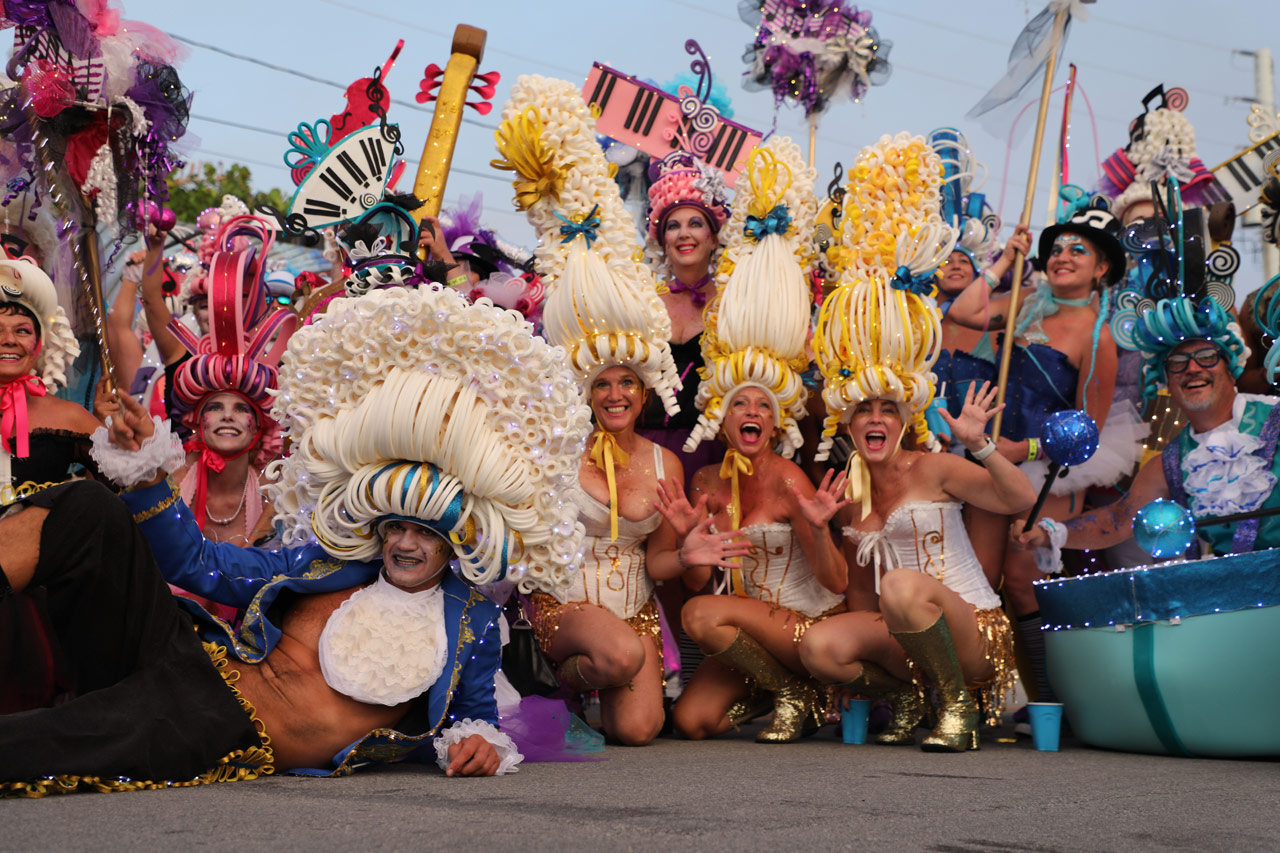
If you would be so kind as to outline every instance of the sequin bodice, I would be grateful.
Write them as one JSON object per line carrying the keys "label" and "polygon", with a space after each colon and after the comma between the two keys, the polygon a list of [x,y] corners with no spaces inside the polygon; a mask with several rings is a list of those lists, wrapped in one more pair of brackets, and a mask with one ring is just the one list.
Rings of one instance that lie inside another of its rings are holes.
{"label": "sequin bodice", "polygon": [[888,515],[882,528],[874,531],[861,531],[846,526],[842,533],[857,545],[857,561],[863,565],[872,565],[876,575],[878,588],[880,573],[899,568],[921,571],[936,578],[977,608],[986,609],[1000,606],[1000,599],[991,588],[969,540],[964,526],[961,502],[913,501],[900,505]]}

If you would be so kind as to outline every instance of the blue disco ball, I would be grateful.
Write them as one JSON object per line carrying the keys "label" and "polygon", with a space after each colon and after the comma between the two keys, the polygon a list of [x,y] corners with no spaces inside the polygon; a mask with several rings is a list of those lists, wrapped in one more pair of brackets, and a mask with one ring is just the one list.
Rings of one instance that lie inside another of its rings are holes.
{"label": "blue disco ball", "polygon": [[1195,539],[1194,519],[1190,511],[1177,503],[1166,499],[1158,499],[1141,508],[1134,516],[1133,527],[1134,539],[1141,548],[1155,558],[1175,557],[1184,554]]}
{"label": "blue disco ball", "polygon": [[1095,421],[1082,410],[1066,410],[1050,414],[1043,425],[1040,438],[1044,453],[1054,462],[1066,467],[1082,464],[1092,457],[1098,448],[1099,431]]}

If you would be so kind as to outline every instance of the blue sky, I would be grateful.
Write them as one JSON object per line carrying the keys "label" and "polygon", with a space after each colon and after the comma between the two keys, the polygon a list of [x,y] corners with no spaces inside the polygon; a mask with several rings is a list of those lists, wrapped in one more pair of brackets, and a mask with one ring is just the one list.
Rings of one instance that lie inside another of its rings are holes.
{"label": "blue sky", "polygon": [[[344,104],[342,90],[228,55],[237,54],[346,87],[384,61],[399,37],[407,44],[387,82],[394,99],[414,106],[393,105],[389,117],[401,124],[412,171],[431,117],[412,100],[428,63],[446,64],[454,25],[463,22],[489,31],[482,71],[502,72],[493,112],[485,118],[470,111],[461,131],[445,202],[483,191],[486,223],[512,242],[529,244],[533,233],[511,205],[510,183],[487,165],[495,153],[492,132],[510,86],[520,74],[536,73],[581,83],[595,60],[636,76],[667,80],[689,67],[683,41],[695,37],[706,51],[716,78],[727,85],[737,120],[764,131],[775,117],[771,95],[741,89],[742,53],[754,32],[739,19],[735,0],[650,0],[630,4],[558,0],[554,3],[499,0],[474,4],[389,0],[377,4],[327,0],[224,0],[211,4],[182,0],[125,0],[124,17],[143,20],[177,36],[216,48],[190,46],[180,74],[195,94],[190,132],[199,139],[188,159],[244,163],[251,168],[257,188],[293,189],[283,161],[284,135],[301,122],[329,116]],[[1071,32],[1065,59],[1079,65],[1079,85],[1091,103],[1098,141],[1083,98],[1077,96],[1072,117],[1071,181],[1091,187],[1097,180],[1097,161],[1126,143],[1128,122],[1142,111],[1141,98],[1155,83],[1183,87],[1191,98],[1186,112],[1197,128],[1198,154],[1210,168],[1248,145],[1245,119],[1254,85],[1253,61],[1232,50],[1280,49],[1280,26],[1259,2],[1190,2],[1186,0],[1100,0]],[[1030,134],[1006,156],[1006,145],[963,116],[1004,70],[1009,49],[1021,28],[1044,4],[1039,0],[970,0],[966,3],[898,0],[865,4],[881,37],[892,42],[892,76],[886,85],[872,89],[861,103],[837,103],[823,116],[818,135],[817,165],[823,186],[836,160],[849,164],[861,146],[903,130],[922,133],[946,124],[963,130],[991,173],[983,191],[999,206],[1004,166],[1009,164],[1001,212],[1006,222],[1017,221],[1030,165]],[[1236,286],[1243,294],[1262,284],[1257,238],[1237,228],[1236,244],[1245,259]],[[1047,210],[1046,184],[1054,153],[1046,146],[1032,226],[1043,227]],[[801,140],[808,133],[801,111],[783,107],[778,114],[778,132]],[[1056,96],[1050,111],[1049,138],[1056,138],[1062,106]]]}

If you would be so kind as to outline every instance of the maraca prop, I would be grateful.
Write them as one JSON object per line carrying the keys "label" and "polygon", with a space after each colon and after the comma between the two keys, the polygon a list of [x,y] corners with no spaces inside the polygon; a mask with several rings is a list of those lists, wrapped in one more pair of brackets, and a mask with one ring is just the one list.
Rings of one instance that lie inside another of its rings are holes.
{"label": "maraca prop", "polygon": [[1194,541],[1196,524],[1190,510],[1171,500],[1157,499],[1138,510],[1134,517],[1132,528],[1135,541],[1146,552],[1156,559],[1179,556],[1185,553]]}
{"label": "maraca prop", "polygon": [[133,210],[134,225],[138,231],[145,231],[148,224],[154,226],[158,232],[164,233],[172,230],[177,224],[176,216],[173,210],[159,205],[152,200],[136,202],[130,205]]}
{"label": "maraca prop", "polygon": [[1024,525],[1023,532],[1028,532],[1034,524],[1043,507],[1055,479],[1066,474],[1070,466],[1082,464],[1090,459],[1098,448],[1099,432],[1096,422],[1084,412],[1079,410],[1065,410],[1049,415],[1042,428],[1040,440],[1044,452],[1050,461],[1046,477],[1036,502]]}

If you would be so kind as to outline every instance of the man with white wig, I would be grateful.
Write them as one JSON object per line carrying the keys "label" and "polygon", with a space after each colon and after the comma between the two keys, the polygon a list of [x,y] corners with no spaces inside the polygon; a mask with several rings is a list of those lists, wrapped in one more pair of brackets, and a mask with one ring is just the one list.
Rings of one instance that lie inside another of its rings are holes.
{"label": "man with white wig", "polygon": [[[566,493],[574,484],[589,420],[560,352],[535,336],[520,316],[483,300],[472,306],[451,290],[394,288],[335,302],[318,322],[295,333],[282,364],[276,410],[293,445],[272,489],[288,547],[274,552],[205,541],[167,472],[184,458],[168,429],[127,399],[125,414],[95,438],[95,455],[106,474],[129,488],[122,504],[98,484],[78,483],[44,491],[16,516],[0,521],[0,538],[7,542],[0,593],[42,585],[48,592],[55,628],[71,660],[77,696],[59,706],[0,719],[0,791],[33,795],[80,789],[124,790],[253,778],[281,768],[312,775],[343,775],[368,762],[434,761],[451,776],[511,773],[522,757],[499,728],[492,682],[500,661],[499,609],[472,586],[506,578],[527,592],[561,585],[578,556],[581,531]],[[218,602],[247,610],[239,630],[168,594],[166,580]]]}

